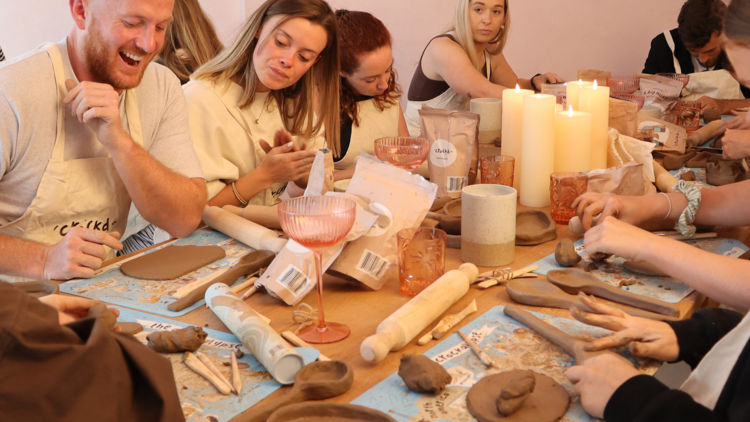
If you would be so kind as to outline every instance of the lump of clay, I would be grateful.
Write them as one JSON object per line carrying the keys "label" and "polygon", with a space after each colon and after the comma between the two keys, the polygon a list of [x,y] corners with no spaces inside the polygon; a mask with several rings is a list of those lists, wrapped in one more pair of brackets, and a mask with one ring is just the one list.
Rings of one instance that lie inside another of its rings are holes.
{"label": "lump of clay", "polygon": [[408,388],[419,393],[429,393],[438,394],[445,390],[445,388],[452,380],[451,376],[442,366],[423,355],[403,355],[401,359],[398,374],[402,379]]}
{"label": "lump of clay", "polygon": [[681,180],[688,181],[695,181],[696,177],[696,175],[693,171],[689,171],[680,175]]}
{"label": "lump of clay", "polygon": [[133,322],[118,322],[115,327],[119,327],[121,330],[120,332],[124,334],[129,334],[134,335],[144,330],[141,324]]}
{"label": "lump of clay", "polygon": [[556,225],[549,211],[529,210],[518,210],[516,217],[516,245],[527,246],[537,245],[557,238],[556,229]]}
{"label": "lump of clay", "polygon": [[560,266],[569,267],[573,267],[581,261],[581,258],[575,250],[574,244],[570,239],[566,238],[558,243],[555,250],[555,259]]}
{"label": "lump of clay", "polygon": [[693,158],[686,162],[686,167],[691,168],[705,168],[707,160],[713,156],[719,154],[714,154],[704,151],[694,156]]}
{"label": "lump of clay", "polygon": [[719,110],[715,109],[708,109],[704,111],[703,110],[702,116],[704,120],[705,123],[707,124],[713,121],[721,119],[721,113]]}
{"label": "lump of clay", "polygon": [[716,163],[708,162],[706,166],[706,177],[709,184],[716,186],[722,186],[736,182],[741,171],[740,166],[734,163],[725,161],[717,161]]}
{"label": "lump of clay", "polygon": [[191,326],[185,328],[172,331],[159,331],[148,334],[147,339],[147,346],[155,351],[163,353],[172,353],[188,351],[192,352],[198,350],[205,341],[207,337],[207,333],[205,333],[201,327]]}
{"label": "lump of clay", "polygon": [[696,156],[696,152],[691,152],[684,155],[666,155],[663,160],[663,167],[668,170],[676,170],[682,167],[688,161]]}
{"label": "lump of clay", "polygon": [[117,321],[117,317],[105,304],[98,300],[95,300],[91,306],[88,311],[87,316],[88,317],[98,318],[106,327],[110,331],[114,329]]}
{"label": "lump of clay", "polygon": [[503,389],[496,401],[498,411],[501,415],[506,417],[516,412],[525,402],[534,390],[536,382],[534,372],[529,370],[522,375],[512,380],[508,386]]}
{"label": "lump of clay", "polygon": [[605,253],[601,252],[597,252],[599,253],[589,254],[593,261],[600,262],[604,261],[612,256],[612,254]]}

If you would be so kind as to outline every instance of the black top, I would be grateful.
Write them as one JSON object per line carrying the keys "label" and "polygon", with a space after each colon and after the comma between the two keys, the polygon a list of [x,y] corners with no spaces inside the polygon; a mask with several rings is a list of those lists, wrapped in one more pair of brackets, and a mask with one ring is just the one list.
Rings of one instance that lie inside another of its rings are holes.
{"label": "black top", "polygon": [[[351,117],[345,114],[342,119],[340,126],[340,139],[341,153],[339,161],[343,159],[346,155],[351,142],[351,138],[353,121]],[[367,96],[358,96],[355,98],[358,103],[364,101],[370,100],[375,97]]]}
{"label": "black top", "polygon": [[[655,37],[651,43],[651,48],[642,73],[650,74],[665,73],[675,73],[676,71],[673,58],[676,57],[680,65],[683,74],[696,73],[693,63],[691,54],[685,46],[677,29],[670,30],[675,46],[674,56],[663,33]],[[728,61],[724,52],[722,52],[716,65],[714,70],[726,69]],[[741,89],[742,93],[745,98],[750,98],[750,88],[741,85]]]}
{"label": "black top", "polygon": [[5,60],[5,56],[3,52],[1,46],[0,48],[0,62]]}
{"label": "black top", "polygon": [[[641,375],[632,378],[617,389],[607,404],[604,413],[605,420],[609,422],[624,422],[628,421],[649,422],[731,421],[729,422],[750,421],[750,347],[747,343],[733,368],[713,411],[694,401],[690,395],[679,390],[672,390],[651,376]],[[733,311],[715,308],[708,308],[695,313],[689,320],[668,323],[674,330],[677,336],[680,352],[678,359],[686,362],[694,369],[714,345],[730,331],[740,323],[742,315]]]}

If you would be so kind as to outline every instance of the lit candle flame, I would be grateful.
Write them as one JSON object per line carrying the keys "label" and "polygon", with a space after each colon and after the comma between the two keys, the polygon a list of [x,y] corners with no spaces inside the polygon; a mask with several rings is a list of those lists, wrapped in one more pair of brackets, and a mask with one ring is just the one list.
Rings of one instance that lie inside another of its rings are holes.
{"label": "lit candle flame", "polygon": [[520,88],[519,84],[516,84],[516,92],[519,92],[520,94]]}
{"label": "lit candle flame", "polygon": [[598,81],[594,80],[593,85],[593,89],[596,90],[598,86],[597,82]]}
{"label": "lit candle flame", "polygon": [[537,98],[539,99],[543,98],[541,96],[541,94],[537,94]]}
{"label": "lit candle flame", "polygon": [[580,78],[578,82],[579,86],[582,86],[583,84],[582,78],[581,80]]}
{"label": "lit candle flame", "polygon": [[569,108],[569,115],[570,117],[574,117],[574,111],[572,107],[572,105],[570,105]]}

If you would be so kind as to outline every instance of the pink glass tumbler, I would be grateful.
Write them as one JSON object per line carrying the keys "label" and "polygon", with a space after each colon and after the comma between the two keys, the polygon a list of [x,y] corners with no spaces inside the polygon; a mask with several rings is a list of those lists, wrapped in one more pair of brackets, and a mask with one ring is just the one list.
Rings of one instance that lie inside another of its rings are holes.
{"label": "pink glass tumbler", "polygon": [[289,237],[314,253],[317,280],[318,300],[318,325],[312,325],[299,333],[299,337],[307,342],[316,344],[337,342],[344,339],[350,334],[350,330],[345,324],[325,322],[323,300],[322,255],[323,250],[342,241],[352,228],[356,213],[356,203],[348,198],[333,196],[309,196],[295,198],[282,202],[278,207],[278,212],[282,229]]}

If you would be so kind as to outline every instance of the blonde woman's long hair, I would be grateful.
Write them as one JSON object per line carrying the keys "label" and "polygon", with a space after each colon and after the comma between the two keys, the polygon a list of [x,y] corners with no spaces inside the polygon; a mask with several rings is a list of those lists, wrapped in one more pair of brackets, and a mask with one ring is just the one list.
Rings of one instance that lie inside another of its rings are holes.
{"label": "blonde woman's long hair", "polygon": [[[456,8],[452,25],[445,32],[453,32],[455,40],[465,51],[474,67],[480,70],[479,61],[476,53],[469,16],[470,5],[472,0],[458,0],[456,4]],[[504,0],[505,17],[504,28],[501,28],[499,32],[489,43],[485,50],[491,55],[495,55],[501,53],[505,47],[510,29],[511,21],[511,17],[509,9],[509,0]]]}
{"label": "blonde woman's long hair", "polygon": [[[243,93],[240,100],[239,107],[248,107],[254,100],[258,79],[253,63],[253,54],[259,43],[266,43],[268,38],[260,40],[256,37],[265,23],[274,16],[283,16],[269,33],[273,33],[278,26],[293,18],[303,18],[324,28],[327,34],[327,45],[320,55],[320,59],[292,86],[279,90],[272,91],[268,98],[273,97],[276,101],[287,131],[294,135],[309,139],[317,135],[325,127],[328,148],[338,157],[340,153],[339,90],[339,63],[337,26],[334,12],[324,0],[267,0],[249,19],[231,45],[221,52],[213,59],[196,71],[192,78],[220,82],[230,80],[236,82],[243,87]],[[316,87],[320,100],[319,116],[315,117]]]}
{"label": "blonde woman's long hair", "polygon": [[175,0],[173,12],[173,20],[167,28],[164,45],[158,56],[157,61],[164,65],[174,72],[179,79],[184,82],[190,79],[190,75],[202,65],[212,59],[223,47],[210,20],[205,14],[197,0]]}

